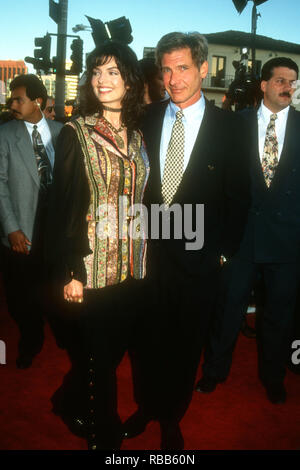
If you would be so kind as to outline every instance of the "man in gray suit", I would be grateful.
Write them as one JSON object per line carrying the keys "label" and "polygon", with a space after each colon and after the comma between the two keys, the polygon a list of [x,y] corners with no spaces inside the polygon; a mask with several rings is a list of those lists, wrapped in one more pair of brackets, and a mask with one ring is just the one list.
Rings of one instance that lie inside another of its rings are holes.
{"label": "man in gray suit", "polygon": [[26,368],[31,365],[33,357],[41,350],[43,343],[43,330],[44,276],[42,251],[44,226],[47,209],[48,195],[52,177],[55,143],[62,126],[60,123],[45,119],[42,110],[46,107],[47,91],[43,84],[34,74],[17,76],[11,83],[11,110],[15,119],[0,127],[0,221],[2,249],[3,277],[9,312],[17,323],[20,330],[19,353],[17,360],[17,367]]}

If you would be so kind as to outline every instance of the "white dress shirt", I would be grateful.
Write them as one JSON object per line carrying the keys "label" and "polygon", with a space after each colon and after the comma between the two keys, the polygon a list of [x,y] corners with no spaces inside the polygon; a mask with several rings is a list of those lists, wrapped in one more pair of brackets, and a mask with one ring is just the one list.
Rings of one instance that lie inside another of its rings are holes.
{"label": "white dress shirt", "polygon": [[54,148],[52,142],[52,137],[47,121],[44,116],[43,116],[39,122],[35,124],[25,121],[25,124],[30,136],[32,142],[32,138],[33,126],[36,125],[37,129],[41,136],[42,141],[44,145],[46,152],[52,167],[53,169],[55,153]]}
{"label": "white dress shirt", "polygon": [[[182,121],[184,125],[185,135],[184,166],[184,172],[187,166],[196,140],[202,121],[205,109],[205,100],[203,94],[201,94],[201,98],[194,104],[182,110],[183,114],[183,118]],[[160,158],[161,180],[163,177],[164,167],[169,143],[171,136],[173,126],[176,119],[176,112],[181,109],[177,106],[171,100],[166,109],[163,124],[160,146]]]}
{"label": "white dress shirt", "polygon": [[[260,160],[262,160],[267,127],[270,121],[270,116],[275,113],[271,111],[264,105],[262,100],[262,103],[257,113],[258,119],[258,130],[259,146],[259,150]],[[278,144],[278,161],[279,161],[283,146],[285,134],[287,119],[289,110],[289,106],[276,113],[277,114],[277,118],[275,122],[275,130],[277,138]]]}

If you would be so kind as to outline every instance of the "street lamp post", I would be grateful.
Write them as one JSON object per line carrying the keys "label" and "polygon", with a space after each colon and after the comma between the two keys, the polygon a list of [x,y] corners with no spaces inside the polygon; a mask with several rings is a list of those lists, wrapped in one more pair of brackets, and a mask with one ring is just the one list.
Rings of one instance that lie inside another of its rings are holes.
{"label": "street lamp post", "polygon": [[[262,16],[261,15],[257,13],[257,6],[269,0],[252,0],[253,1],[252,16],[252,23],[251,28],[252,38],[251,42],[252,70],[252,77],[255,78],[256,74],[256,51],[255,44],[256,40],[257,20],[258,16]],[[243,13],[242,12],[246,6],[249,0],[232,0],[239,14]]]}
{"label": "street lamp post", "polygon": [[92,28],[88,26],[82,24],[79,24],[75,25],[72,29],[72,30],[75,34],[76,33],[80,31],[92,31]]}

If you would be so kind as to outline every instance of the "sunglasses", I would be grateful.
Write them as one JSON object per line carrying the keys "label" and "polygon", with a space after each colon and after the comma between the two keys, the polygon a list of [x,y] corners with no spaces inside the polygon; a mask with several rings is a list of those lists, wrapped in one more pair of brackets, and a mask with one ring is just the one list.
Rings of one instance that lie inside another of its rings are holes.
{"label": "sunglasses", "polygon": [[48,106],[50,107],[46,107],[46,111],[50,113],[54,110],[54,106]]}

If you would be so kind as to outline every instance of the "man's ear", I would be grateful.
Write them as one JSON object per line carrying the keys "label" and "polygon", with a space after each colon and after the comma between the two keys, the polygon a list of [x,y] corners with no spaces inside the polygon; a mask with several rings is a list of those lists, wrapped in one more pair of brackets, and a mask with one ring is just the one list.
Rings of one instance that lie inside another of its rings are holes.
{"label": "man's ear", "polygon": [[38,107],[40,108],[42,106],[42,102],[43,102],[42,98],[36,98],[35,101]]}
{"label": "man's ear", "polygon": [[263,93],[265,92],[266,88],[267,81],[266,80],[262,80],[261,83],[261,85],[260,86]]}
{"label": "man's ear", "polygon": [[203,79],[207,76],[208,72],[208,63],[206,60],[205,63],[204,61],[202,65],[201,63],[200,70],[200,74],[202,79]]}

